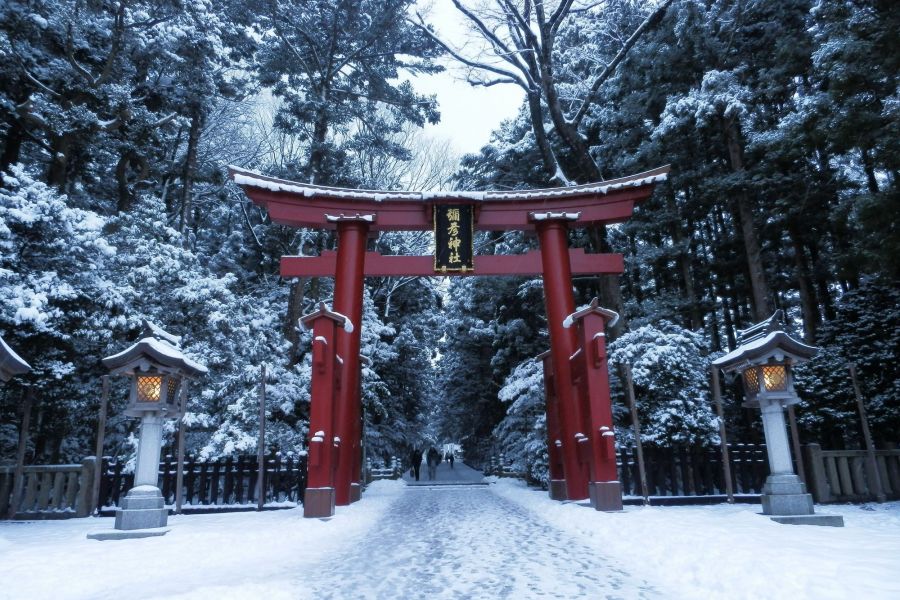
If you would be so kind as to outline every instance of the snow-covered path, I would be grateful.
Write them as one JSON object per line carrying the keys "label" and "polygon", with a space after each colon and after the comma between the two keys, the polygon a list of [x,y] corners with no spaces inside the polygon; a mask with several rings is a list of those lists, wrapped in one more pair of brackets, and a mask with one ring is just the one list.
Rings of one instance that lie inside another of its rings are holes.
{"label": "snow-covered path", "polygon": [[375,527],[351,552],[316,576],[302,577],[298,587],[316,598],[457,598],[461,599],[542,598],[659,598],[647,584],[614,567],[595,551],[573,539],[527,510],[494,494],[487,488],[469,487],[409,488],[388,510]]}

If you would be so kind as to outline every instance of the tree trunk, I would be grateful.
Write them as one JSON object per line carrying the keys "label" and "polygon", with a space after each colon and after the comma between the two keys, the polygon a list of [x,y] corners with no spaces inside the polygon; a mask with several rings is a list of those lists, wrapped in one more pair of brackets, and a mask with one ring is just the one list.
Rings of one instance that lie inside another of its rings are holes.
{"label": "tree trunk", "polygon": [[[619,276],[614,274],[609,274],[598,277],[597,291],[601,305],[618,313],[620,317],[616,325],[608,331],[609,339],[615,339],[624,331],[627,324],[619,281]],[[588,233],[595,252],[611,252],[607,239],[605,226],[588,228]]]}
{"label": "tree trunk", "polygon": [[816,295],[800,231],[799,225],[791,220],[788,224],[788,232],[793,247],[794,261],[804,329],[804,338],[807,343],[814,343],[820,319]]}
{"label": "tree trunk", "polygon": [[325,143],[327,138],[329,122],[329,116],[326,108],[330,95],[330,90],[326,85],[321,93],[321,104],[319,107],[314,124],[308,164],[307,168],[309,183],[315,184],[319,184],[323,183],[323,168],[325,160]]}
{"label": "tree trunk", "polygon": [[880,192],[875,172],[868,149],[862,149],[861,154],[862,162],[865,174],[866,174],[867,186],[871,194],[876,194]]}
{"label": "tree trunk", "polygon": [[53,136],[51,142],[52,149],[49,168],[47,174],[47,182],[49,186],[57,188],[60,192],[64,192],[67,183],[68,171],[68,157],[74,137],[72,133],[68,132],[59,136]]}
{"label": "tree trunk", "polygon": [[[770,293],[766,279],[759,240],[754,222],[752,201],[746,189],[738,190],[735,198],[748,266],[754,313],[754,317],[758,321],[766,319],[771,313]],[[730,120],[726,125],[725,130],[732,169],[736,174],[744,171],[740,133],[737,123]]]}
{"label": "tree trunk", "polygon": [[[18,119],[12,118],[4,142],[3,152],[0,156],[0,173],[8,172],[9,166],[18,162],[22,144],[25,137],[25,130]],[[0,177],[0,188],[3,188],[3,181]]]}
{"label": "tree trunk", "polygon": [[197,106],[191,116],[191,124],[188,136],[188,145],[182,175],[182,200],[179,229],[183,237],[191,224],[192,196],[192,189],[196,168],[198,147],[204,119],[201,107]]}
{"label": "tree trunk", "polygon": [[679,250],[677,261],[678,262],[684,298],[688,308],[691,329],[696,331],[703,328],[703,319],[696,296],[695,286],[691,269],[690,240],[685,241],[685,236],[682,226],[681,216],[674,195],[674,190],[668,194],[667,202],[670,210],[675,217],[671,221],[670,233],[674,244]]}
{"label": "tree trunk", "polygon": [[288,306],[284,330],[285,338],[291,343],[290,358],[290,364],[293,365],[299,361],[299,354],[300,334],[298,328],[298,322],[302,314],[303,307],[305,296],[305,290],[306,278],[301,277],[291,281],[289,291]]}
{"label": "tree trunk", "polygon": [[580,179],[582,183],[600,181],[602,177],[599,169],[590,154],[588,144],[575,128],[566,120],[555,85],[554,77],[549,67],[542,69],[541,83],[545,96],[550,117],[556,131],[570,152],[569,159],[577,166],[578,172],[572,179]]}
{"label": "tree trunk", "polygon": [[536,143],[540,152],[545,172],[549,180],[552,180],[558,176],[559,165],[557,163],[556,158],[550,145],[543,122],[543,111],[540,100],[540,95],[535,91],[529,91],[527,97],[530,116],[532,124],[532,130],[535,136]]}

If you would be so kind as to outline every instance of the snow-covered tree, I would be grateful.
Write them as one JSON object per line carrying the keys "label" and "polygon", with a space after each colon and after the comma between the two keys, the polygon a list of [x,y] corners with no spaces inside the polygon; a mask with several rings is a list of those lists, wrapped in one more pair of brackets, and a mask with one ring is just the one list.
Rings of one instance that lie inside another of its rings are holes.
{"label": "snow-covered tree", "polygon": [[[27,359],[34,369],[27,377],[40,391],[43,420],[37,424],[38,440],[42,446],[46,434],[54,440],[54,447],[47,449],[53,457],[76,456],[85,449],[76,442],[67,448],[61,447],[68,436],[76,441],[87,412],[83,401],[95,394],[100,357],[115,325],[114,313],[121,305],[106,267],[118,251],[102,231],[107,220],[93,212],[70,207],[67,198],[45,184],[34,179],[23,167],[14,165],[4,177],[4,187],[0,189],[0,334]],[[16,399],[9,395],[4,402],[4,410],[12,412]]]}
{"label": "snow-covered tree", "polygon": [[517,472],[527,473],[528,478],[545,486],[549,485],[549,454],[547,448],[546,410],[542,364],[537,360],[529,359],[515,368],[506,380],[498,395],[501,401],[508,404],[506,415],[494,430],[493,434],[497,440],[499,449]]}
{"label": "snow-covered tree", "polygon": [[714,443],[718,438],[718,427],[708,390],[709,359],[707,345],[702,336],[663,320],[656,325],[646,325],[624,334],[609,346],[610,364],[631,366],[643,442],[661,446],[676,444],[702,445]]}

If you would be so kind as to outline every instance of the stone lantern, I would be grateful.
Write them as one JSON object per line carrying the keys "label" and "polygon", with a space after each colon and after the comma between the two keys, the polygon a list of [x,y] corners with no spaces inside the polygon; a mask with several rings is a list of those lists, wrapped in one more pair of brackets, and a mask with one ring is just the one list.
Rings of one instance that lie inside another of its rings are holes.
{"label": "stone lantern", "polygon": [[165,534],[168,514],[161,492],[157,486],[163,424],[165,419],[176,419],[183,413],[184,406],[180,399],[182,387],[185,381],[206,373],[207,368],[187,358],[180,349],[180,337],[169,334],[157,326],[145,320],[141,339],[122,352],[103,359],[103,364],[114,374],[127,375],[130,379],[130,395],[125,415],[141,419],[138,452],[136,461],[134,486],[122,502],[121,508],[116,511],[115,532],[89,536],[99,539],[138,537]]}
{"label": "stone lantern", "polygon": [[713,365],[727,374],[740,374],[746,394],[745,406],[761,409],[770,471],[765,483],[761,500],[764,514],[769,515],[777,522],[795,524],[843,525],[842,517],[831,515],[814,515],[812,495],[807,493],[805,485],[794,471],[784,415],[785,408],[800,401],[793,387],[793,365],[809,361],[819,350],[795,340],[781,329],[782,311],[778,310],[768,319],[738,332],[739,344],[736,349],[713,361]]}
{"label": "stone lantern", "polygon": [[0,336],[0,381],[7,382],[14,376],[22,375],[30,371],[31,367],[22,359],[6,344],[4,340]]}

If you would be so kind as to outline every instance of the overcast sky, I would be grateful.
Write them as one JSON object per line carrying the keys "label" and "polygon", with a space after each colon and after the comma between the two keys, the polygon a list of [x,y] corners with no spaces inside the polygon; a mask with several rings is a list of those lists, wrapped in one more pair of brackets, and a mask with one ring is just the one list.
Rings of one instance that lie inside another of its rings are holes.
{"label": "overcast sky", "polygon": [[[457,152],[464,153],[476,152],[489,141],[490,134],[502,121],[515,115],[524,98],[522,90],[514,85],[499,85],[488,88],[476,88],[469,85],[460,70],[455,68],[453,62],[444,62],[448,70],[437,75],[417,77],[412,83],[419,93],[436,94],[439,102],[441,120],[440,124],[426,126],[426,132],[440,138],[449,138]],[[442,38],[448,41],[459,41],[465,37],[464,17],[453,7],[451,0],[433,0],[431,15],[427,18],[435,27]]]}

